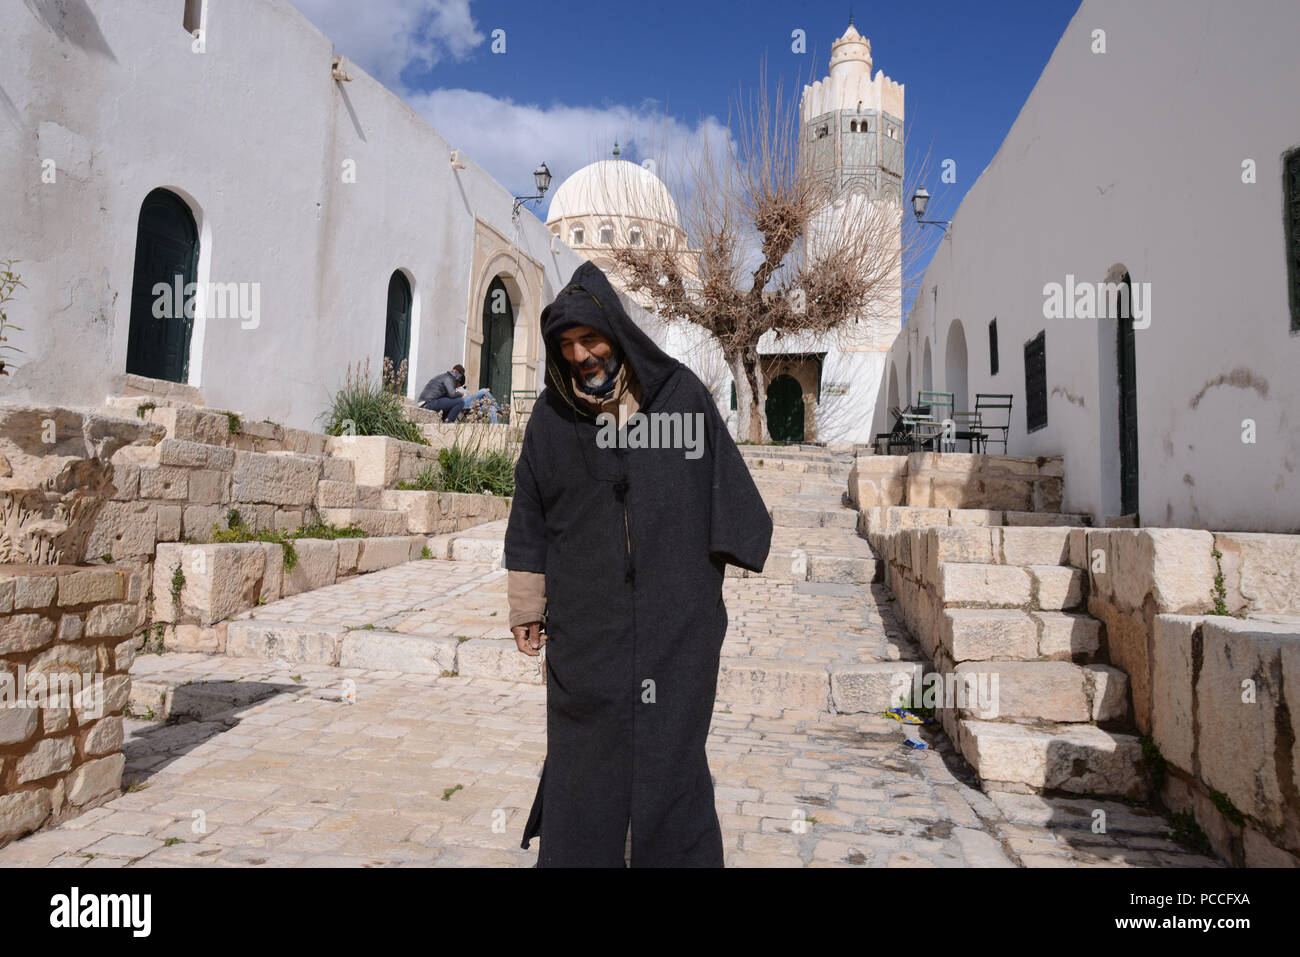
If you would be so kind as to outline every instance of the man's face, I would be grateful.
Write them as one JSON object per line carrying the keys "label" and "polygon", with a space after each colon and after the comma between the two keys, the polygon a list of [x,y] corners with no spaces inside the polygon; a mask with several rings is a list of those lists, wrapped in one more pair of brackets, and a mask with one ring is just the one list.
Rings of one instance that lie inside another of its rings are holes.
{"label": "man's face", "polygon": [[612,343],[603,334],[589,326],[582,325],[570,328],[560,333],[558,339],[563,357],[588,388],[598,388],[607,381],[615,361]]}

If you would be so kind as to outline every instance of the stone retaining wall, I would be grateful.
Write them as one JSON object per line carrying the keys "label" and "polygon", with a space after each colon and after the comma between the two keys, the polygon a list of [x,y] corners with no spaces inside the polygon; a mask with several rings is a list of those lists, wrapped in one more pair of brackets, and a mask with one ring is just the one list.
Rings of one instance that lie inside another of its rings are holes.
{"label": "stone retaining wall", "polygon": [[375,538],[301,539],[292,542],[298,559],[292,571],[285,571],[283,547],[279,543],[159,544],[152,572],[153,625],[163,627],[162,642],[168,650],[225,653],[228,618],[259,605],[332,584],[356,574],[374,571],[419,558],[429,541],[424,535]]}
{"label": "stone retaining wall", "polygon": [[1091,613],[1105,622],[1111,661],[1131,675],[1135,719],[1140,731],[1150,734],[1169,770],[1162,794],[1168,807],[1193,814],[1217,851],[1234,864],[1259,865],[1300,865],[1300,592],[1300,536],[1173,529],[1088,530],[1086,541]]}
{"label": "stone retaining wall", "polygon": [[1151,711],[1152,735],[1168,769],[1162,795],[1168,808],[1193,815],[1216,851],[1234,865],[1300,867],[1300,618],[1244,619],[1221,616],[1156,615],[1151,643],[1153,701]]}
{"label": "stone retaining wall", "polygon": [[436,463],[436,450],[382,437],[341,437],[328,455],[244,451],[184,440],[165,439],[153,447],[133,446],[119,450],[112,458],[110,497],[95,517],[85,548],[86,557],[145,558],[152,556],[158,543],[186,540],[210,542],[212,525],[227,528],[229,511],[234,508],[249,530],[296,529],[318,518],[342,526],[355,524],[373,536],[443,533],[507,515],[510,499],[496,496],[430,492],[396,492],[387,488],[401,479],[412,479],[427,465]]}
{"label": "stone retaining wall", "polygon": [[145,565],[138,563],[123,567],[101,568],[61,565],[0,565],[0,726],[0,846],[30,831],[65,820],[118,795],[124,766],[122,717],[129,695],[137,633],[145,623],[147,582]]}
{"label": "stone retaining wall", "polygon": [[1062,504],[1064,466],[1062,457],[1027,458],[978,454],[922,452],[903,456],[858,455],[849,476],[849,497],[854,506],[861,509],[888,506],[932,508],[983,509],[1024,512],[1059,512]]}

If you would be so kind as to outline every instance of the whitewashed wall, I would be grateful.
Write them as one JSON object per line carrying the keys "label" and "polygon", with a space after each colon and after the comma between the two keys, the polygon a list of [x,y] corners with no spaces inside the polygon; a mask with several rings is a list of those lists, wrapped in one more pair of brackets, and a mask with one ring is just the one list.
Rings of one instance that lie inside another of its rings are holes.
{"label": "whitewashed wall", "polygon": [[[1116,265],[1128,269],[1135,283],[1151,283],[1151,325],[1136,332],[1141,520],[1146,525],[1300,532],[1300,337],[1290,333],[1282,210],[1281,155],[1300,144],[1300,59],[1295,56],[1300,7],[1291,0],[1256,0],[1241,6],[1206,0],[1084,0],[998,153],[966,196],[954,218],[952,238],[939,244],[909,320],[889,355],[903,400],[911,361],[912,401],[922,381],[924,342],[930,341],[935,389],[946,389],[945,355],[951,323],[960,319],[966,338],[968,392],[1015,393],[1009,453],[1066,455],[1066,509],[1108,517],[1119,515],[1118,396],[1114,320],[1044,318],[1044,284],[1067,279],[1103,281]],[[1048,426],[1026,435],[1023,345],[1046,329]],[[987,326],[997,317],[1001,371],[990,376]],[[876,430],[886,429],[888,368],[877,407]],[[1093,30],[1105,30],[1107,53],[1092,53]],[[1242,183],[1242,162],[1257,163],[1257,183]],[[1257,442],[1242,443],[1244,419],[1255,421]]]}
{"label": "whitewashed wall", "polygon": [[[414,281],[411,390],[465,357],[466,325],[475,214],[510,237],[512,195],[461,152],[467,168],[453,171],[448,156],[455,147],[354,63],[346,67],[354,82],[338,83],[331,78],[332,43],[284,0],[208,0],[206,50],[196,54],[181,21],[184,4],[142,0],[87,0],[64,4],[5,2],[0,14],[0,258],[17,257],[24,283],[11,312],[20,368],[0,381],[0,401],[102,402],[114,377],[125,371],[137,221],[142,200],[155,187],[166,187],[188,201],[201,234],[199,280],[261,283],[261,319],[256,329],[222,319],[195,320],[189,375],[209,405],[309,428],[343,379],[348,362],[369,357],[374,371],[382,364],[388,279],[400,267]],[[529,212],[522,213],[518,241],[521,252],[544,264],[547,302],[583,260],[562,244],[552,254],[547,229]],[[42,161],[54,160],[57,182],[42,183]],[[343,161],[355,160],[356,183],[342,183]],[[524,176],[546,157],[521,155]]]}

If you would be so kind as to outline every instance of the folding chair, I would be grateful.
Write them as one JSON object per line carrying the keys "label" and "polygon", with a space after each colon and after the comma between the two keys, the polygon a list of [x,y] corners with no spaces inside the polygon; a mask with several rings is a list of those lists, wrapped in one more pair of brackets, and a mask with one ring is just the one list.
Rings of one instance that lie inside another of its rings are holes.
{"label": "folding chair", "polygon": [[933,422],[941,423],[945,418],[950,418],[954,410],[954,394],[949,392],[919,391],[917,407],[929,408]]}
{"label": "folding chair", "polygon": [[951,416],[955,426],[954,442],[964,440],[968,440],[970,452],[982,451],[987,439],[987,433],[983,431],[981,412],[953,412]]}
{"label": "folding chair", "polygon": [[[1000,441],[1003,445],[1003,454],[1006,454],[1013,400],[1013,394],[988,394],[976,393],[976,412],[981,415],[981,430],[986,433],[985,444]],[[995,432],[1001,434],[1001,439],[994,436]],[[992,416],[987,415],[991,410],[995,414]],[[1000,413],[1005,413],[1004,421]]]}
{"label": "folding chair", "polygon": [[[889,410],[889,414],[893,417],[894,421],[891,431],[876,434],[873,440],[873,451],[877,454],[892,454],[893,447],[906,447],[909,441],[905,423],[901,412],[898,407],[894,407]],[[885,452],[881,452],[882,439],[884,444]]]}

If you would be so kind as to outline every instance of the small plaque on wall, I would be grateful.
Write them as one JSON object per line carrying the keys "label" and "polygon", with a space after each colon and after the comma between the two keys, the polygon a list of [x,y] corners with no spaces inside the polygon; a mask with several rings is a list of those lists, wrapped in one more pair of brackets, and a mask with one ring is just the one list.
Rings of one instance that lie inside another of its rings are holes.
{"label": "small plaque on wall", "polygon": [[826,395],[845,395],[849,393],[849,385],[845,383],[828,383],[823,386],[823,393]]}

